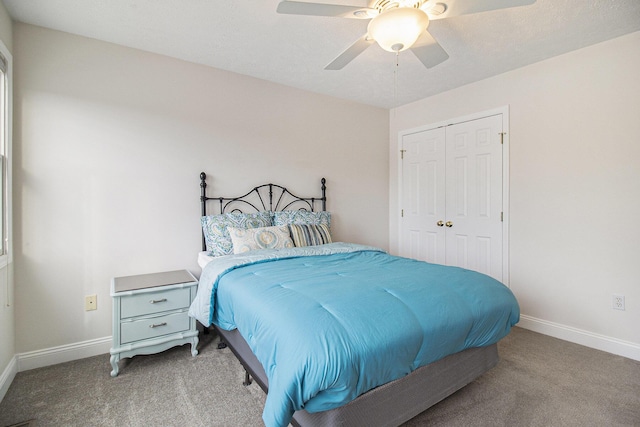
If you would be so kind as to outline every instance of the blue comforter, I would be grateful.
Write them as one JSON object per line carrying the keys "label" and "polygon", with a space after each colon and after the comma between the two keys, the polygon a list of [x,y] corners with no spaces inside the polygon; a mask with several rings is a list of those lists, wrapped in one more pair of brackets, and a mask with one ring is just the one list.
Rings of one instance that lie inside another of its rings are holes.
{"label": "blue comforter", "polygon": [[304,409],[312,413],[340,406],[373,388],[404,376],[420,367],[467,348],[491,345],[506,336],[519,319],[519,305],[508,287],[485,275],[460,268],[442,266],[389,255],[377,249],[355,245],[336,243],[319,247],[297,248],[275,251],[258,251],[244,255],[224,257],[206,266],[201,277],[197,296],[189,312],[207,327],[212,322],[226,330],[237,328],[264,367],[270,385],[262,418],[267,427],[288,425],[295,410]]}

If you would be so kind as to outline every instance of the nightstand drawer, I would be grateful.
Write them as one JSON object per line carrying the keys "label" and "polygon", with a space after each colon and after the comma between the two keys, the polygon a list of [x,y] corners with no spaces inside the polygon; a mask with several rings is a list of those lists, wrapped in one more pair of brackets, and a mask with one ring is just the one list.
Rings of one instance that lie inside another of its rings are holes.
{"label": "nightstand drawer", "polygon": [[122,344],[145,339],[154,338],[160,336],[189,330],[190,326],[190,321],[187,312],[183,312],[162,316],[137,320],[128,322],[121,323],[121,340]]}
{"label": "nightstand drawer", "polygon": [[191,296],[189,287],[180,289],[174,289],[156,292],[143,293],[130,296],[122,299],[121,315],[123,319],[143,315],[158,313],[171,310],[186,308],[190,305]]}

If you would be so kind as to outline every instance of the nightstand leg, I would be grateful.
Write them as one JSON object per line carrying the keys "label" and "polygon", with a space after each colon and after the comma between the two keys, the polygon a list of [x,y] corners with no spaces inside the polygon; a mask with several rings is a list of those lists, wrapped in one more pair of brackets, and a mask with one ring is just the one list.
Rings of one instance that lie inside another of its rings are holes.
{"label": "nightstand leg", "polygon": [[191,353],[193,357],[197,356],[198,354],[197,346],[199,342],[199,340],[198,336],[196,336],[192,338],[191,349]]}
{"label": "nightstand leg", "polygon": [[116,377],[118,375],[119,371],[118,362],[120,359],[119,354],[112,354],[110,360],[113,370],[111,371],[111,375],[112,377]]}

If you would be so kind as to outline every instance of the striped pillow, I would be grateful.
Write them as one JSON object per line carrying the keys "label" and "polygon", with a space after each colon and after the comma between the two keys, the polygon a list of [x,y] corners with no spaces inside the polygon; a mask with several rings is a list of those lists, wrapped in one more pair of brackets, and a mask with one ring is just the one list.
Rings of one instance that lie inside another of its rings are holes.
{"label": "striped pillow", "polygon": [[294,245],[297,247],[311,246],[320,245],[332,242],[329,226],[325,224],[315,225],[301,225],[291,224],[288,226]]}

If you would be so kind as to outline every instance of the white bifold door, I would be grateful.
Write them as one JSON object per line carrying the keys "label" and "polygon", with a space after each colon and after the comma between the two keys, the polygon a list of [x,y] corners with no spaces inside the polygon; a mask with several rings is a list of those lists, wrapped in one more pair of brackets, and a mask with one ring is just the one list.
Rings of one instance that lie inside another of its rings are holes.
{"label": "white bifold door", "polygon": [[481,272],[503,281],[503,147],[502,143],[503,119],[501,113],[487,117],[401,135],[402,165],[402,203],[400,247],[401,256],[447,265],[457,266]]}

